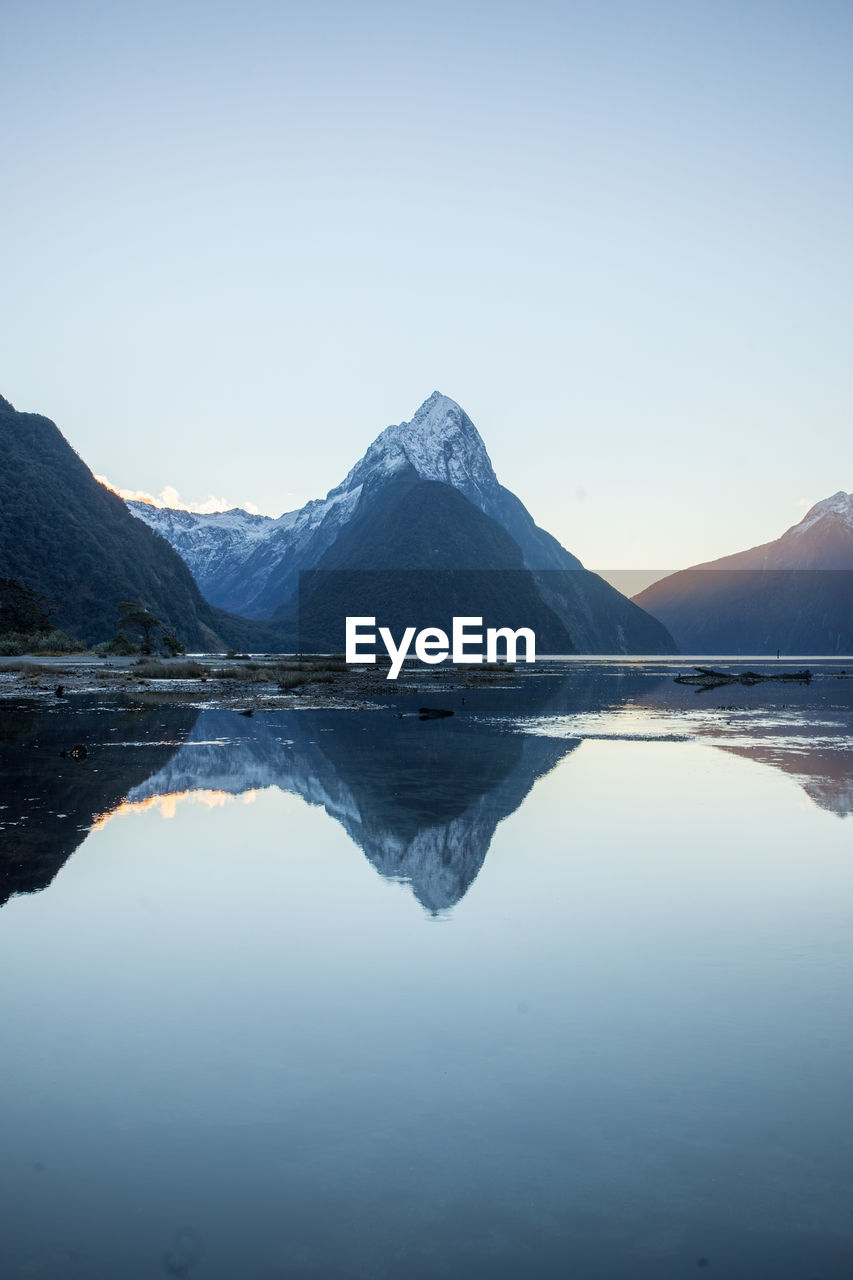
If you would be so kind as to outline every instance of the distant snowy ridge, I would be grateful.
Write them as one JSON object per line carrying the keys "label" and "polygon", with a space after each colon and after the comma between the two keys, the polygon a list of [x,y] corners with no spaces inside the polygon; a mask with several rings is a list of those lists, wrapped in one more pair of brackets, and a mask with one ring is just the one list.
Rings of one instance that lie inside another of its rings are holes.
{"label": "distant snowy ridge", "polygon": [[820,522],[831,520],[836,521],[842,526],[853,532],[853,494],[839,491],[833,495],[816,503],[799,523],[787,532],[794,535],[801,534]]}
{"label": "distant snowy ridge", "polygon": [[131,501],[127,504],[132,513],[169,541],[187,563],[207,599],[233,611],[252,614],[251,602],[263,592],[271,570],[289,556],[296,558],[323,525],[326,545],[330,545],[339,530],[350,518],[358,502],[360,485],[346,492],[333,492],[325,500],[312,500],[302,508],[276,518],[251,514],[241,509],[203,515]]}

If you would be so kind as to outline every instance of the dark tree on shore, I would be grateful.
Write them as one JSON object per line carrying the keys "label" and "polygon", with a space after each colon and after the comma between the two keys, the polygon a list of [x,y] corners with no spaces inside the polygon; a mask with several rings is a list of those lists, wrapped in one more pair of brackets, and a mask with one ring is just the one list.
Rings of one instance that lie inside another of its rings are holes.
{"label": "dark tree on shore", "polygon": [[150,655],[153,651],[153,641],[155,633],[163,625],[160,621],[149,609],[137,602],[121,601],[117,607],[120,615],[119,636],[127,636],[129,631],[137,633],[143,653]]}
{"label": "dark tree on shore", "polygon": [[178,637],[173,627],[165,630],[161,638],[161,643],[164,650],[168,655],[174,657],[180,654],[186,653],[186,646]]}

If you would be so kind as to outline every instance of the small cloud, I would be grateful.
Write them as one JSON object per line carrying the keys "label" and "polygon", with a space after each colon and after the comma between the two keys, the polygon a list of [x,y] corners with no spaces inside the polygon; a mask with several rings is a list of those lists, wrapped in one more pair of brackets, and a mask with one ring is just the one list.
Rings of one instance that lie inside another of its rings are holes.
{"label": "small cloud", "polygon": [[174,486],[166,484],[158,497],[146,491],[117,488],[104,475],[96,475],[95,479],[126,501],[141,502],[156,508],[165,508],[183,510],[199,514],[210,514],[230,510],[238,506],[249,513],[257,515],[263,514],[258,506],[254,502],[235,503],[224,497],[217,497],[212,494],[200,502],[185,501]]}
{"label": "small cloud", "polygon": [[141,490],[134,491],[116,488],[109,480],[106,476],[96,474],[94,478],[105,487],[127,501],[139,501],[155,507],[165,505],[160,502],[151,494]]}
{"label": "small cloud", "polygon": [[806,498],[798,498],[794,504],[796,508],[807,509],[815,504],[810,500]]}
{"label": "small cloud", "polygon": [[180,507],[180,497],[176,488],[170,485],[164,487],[160,496],[161,500],[160,505],[171,508],[176,508]]}

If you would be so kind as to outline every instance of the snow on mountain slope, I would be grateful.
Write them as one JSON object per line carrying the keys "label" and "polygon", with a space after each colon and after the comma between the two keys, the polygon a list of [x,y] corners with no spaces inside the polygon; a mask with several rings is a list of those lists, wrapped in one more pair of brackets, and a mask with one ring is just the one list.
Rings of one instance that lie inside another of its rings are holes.
{"label": "snow on mountain slope", "polygon": [[498,482],[482,438],[471,420],[455,401],[435,391],[420,407],[410,421],[387,427],[376,439],[338,488],[331,491],[330,495],[345,492],[381,474],[391,476],[409,463],[421,479],[442,482],[457,488],[477,505],[483,507]]}
{"label": "snow on mountain slope", "polygon": [[776,547],[773,567],[844,568],[853,568],[853,494],[840,491],[814,505],[799,524],[791,528],[774,544],[769,544],[770,549]]}
{"label": "snow on mountain slope", "polygon": [[130,500],[127,504],[132,514],[166,538],[188,564],[204,594],[210,598],[208,588],[234,557],[246,558],[261,540],[267,537],[273,521],[270,517],[253,515],[239,508],[213,514],[199,514],[177,509],[157,508],[147,503]]}
{"label": "snow on mountain slope", "polygon": [[853,494],[839,491],[833,495],[815,504],[807,513],[803,520],[789,532],[793,532],[797,530],[804,531],[820,521],[827,519],[836,519],[853,532]]}
{"label": "snow on mountain slope", "polygon": [[251,602],[263,592],[271,571],[289,556],[298,564],[300,555],[313,541],[325,549],[353,514],[360,495],[360,485],[348,491],[331,494],[324,500],[313,500],[300,509],[285,513],[280,518],[253,515],[240,509],[205,515],[151,506],[140,502],[127,502],[131,512],[168,540],[187,563],[206,598],[224,608],[252,616]]}

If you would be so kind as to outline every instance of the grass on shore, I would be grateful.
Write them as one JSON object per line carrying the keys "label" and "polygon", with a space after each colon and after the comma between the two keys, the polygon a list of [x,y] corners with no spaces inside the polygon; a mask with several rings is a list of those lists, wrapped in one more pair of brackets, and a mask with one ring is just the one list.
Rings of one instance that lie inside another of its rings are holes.
{"label": "grass on shore", "polygon": [[344,662],[335,658],[315,660],[287,660],[279,662],[251,662],[225,666],[204,665],[193,660],[166,662],[143,660],[131,669],[133,676],[143,680],[218,680],[247,684],[276,684],[283,690],[310,683],[330,683],[340,673],[347,669]]}
{"label": "grass on shore", "polygon": [[183,660],[169,663],[159,662],[155,660],[141,660],[129,669],[129,673],[140,679],[171,679],[180,680],[195,679],[212,674],[210,668],[192,660]]}
{"label": "grass on shore", "polygon": [[74,668],[51,665],[49,666],[27,661],[4,663],[0,669],[3,673],[12,673],[21,675],[25,678],[31,680],[39,679],[49,681],[57,677],[69,677],[76,673]]}

